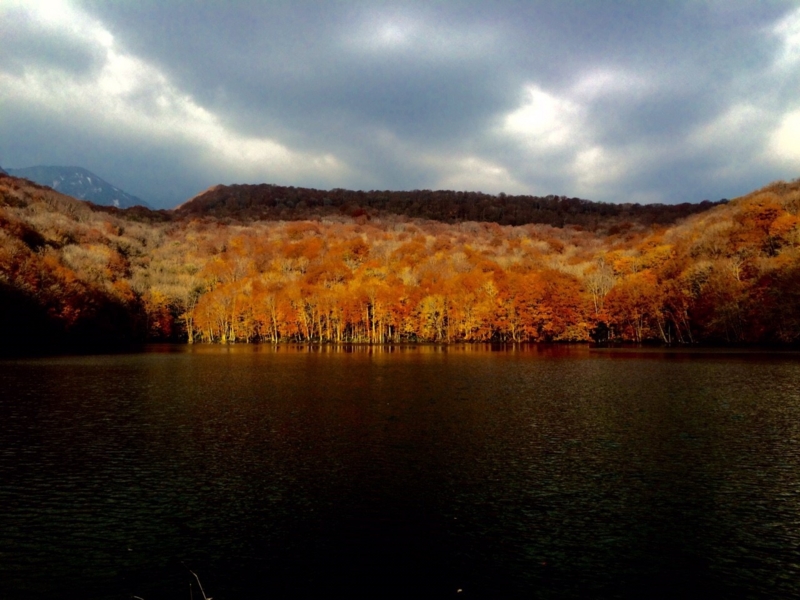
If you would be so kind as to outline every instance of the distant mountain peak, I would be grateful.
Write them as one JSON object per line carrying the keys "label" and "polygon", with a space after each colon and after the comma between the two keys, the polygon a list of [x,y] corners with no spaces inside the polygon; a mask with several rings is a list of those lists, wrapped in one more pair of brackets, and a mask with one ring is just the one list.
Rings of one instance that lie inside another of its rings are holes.
{"label": "distant mountain peak", "polygon": [[7,169],[7,174],[17,177],[25,178],[41,185],[47,186],[64,194],[100,205],[127,208],[138,205],[151,208],[146,202],[116,187],[85,168],[76,166],[39,166],[16,169]]}

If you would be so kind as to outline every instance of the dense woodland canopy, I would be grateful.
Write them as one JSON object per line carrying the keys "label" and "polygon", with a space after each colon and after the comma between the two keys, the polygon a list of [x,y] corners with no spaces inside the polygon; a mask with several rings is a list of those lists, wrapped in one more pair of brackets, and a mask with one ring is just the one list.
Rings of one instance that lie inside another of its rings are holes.
{"label": "dense woodland canopy", "polygon": [[453,223],[468,221],[497,223],[503,225],[547,224],[559,227],[578,225],[593,231],[619,223],[631,221],[643,224],[668,224],[688,215],[700,212],[728,201],[673,204],[611,204],[553,195],[544,197],[499,194],[493,195],[477,192],[459,192],[443,190],[381,191],[321,190],[262,184],[248,185],[214,186],[176,209],[176,214],[183,216],[210,216],[240,220],[296,220],[336,215],[380,217],[395,215]]}
{"label": "dense woodland canopy", "polygon": [[[241,193],[220,195],[226,188],[213,189],[175,211],[97,207],[27,181],[0,175],[0,320],[7,335],[6,353],[26,345],[161,340],[200,342],[462,342],[587,341],[591,339],[675,343],[800,343],[800,181],[775,183],[727,204],[677,209],[600,205],[583,202],[583,210],[560,211],[572,217],[518,225],[464,219],[487,218],[481,204],[501,206],[509,197],[433,192],[411,192],[380,205],[331,199],[330,205],[285,199],[288,188],[276,188],[285,200],[272,206],[253,194],[249,206]],[[550,214],[556,214],[572,200],[551,197]],[[399,202],[403,197],[419,199],[404,215]],[[446,213],[458,197],[464,213]],[[517,215],[533,205],[518,200]]]}

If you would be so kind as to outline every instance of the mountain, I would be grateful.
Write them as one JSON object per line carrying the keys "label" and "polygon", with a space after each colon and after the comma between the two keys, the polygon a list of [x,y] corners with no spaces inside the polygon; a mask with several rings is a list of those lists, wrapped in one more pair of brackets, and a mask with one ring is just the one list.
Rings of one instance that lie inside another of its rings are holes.
{"label": "mountain", "polygon": [[[243,198],[217,207],[222,218],[201,212],[153,211],[141,207],[125,210],[83,202],[28,180],[0,174],[0,327],[9,343],[0,345],[0,354],[20,352],[20,345],[36,346],[41,341],[81,345],[143,340],[331,342],[420,342],[620,341],[624,342],[800,344],[800,180],[777,183],[667,225],[610,217],[596,227],[536,225],[510,226],[474,221],[451,223],[379,212],[368,203],[370,193],[323,191],[322,206],[310,206],[307,199],[292,201],[287,187],[272,219],[241,220]],[[335,205],[338,195],[361,198],[360,203]]]}
{"label": "mountain", "polygon": [[0,174],[8,174],[1,166],[0,168]]}
{"label": "mountain", "polygon": [[119,208],[127,208],[138,205],[150,208],[148,204],[139,198],[129,194],[107,182],[95,174],[81,167],[47,166],[34,166],[20,169],[7,169],[8,174],[17,177],[28,179],[41,185],[45,185],[64,194],[80,199],[90,201],[98,205],[113,206]]}
{"label": "mountain", "polygon": [[243,221],[264,220],[299,220],[332,215],[367,218],[394,215],[452,223],[469,222],[492,222],[504,225],[544,224],[559,227],[573,225],[592,230],[655,224],[668,225],[692,214],[703,212],[727,201],[674,204],[611,204],[561,196],[492,195],[479,192],[460,192],[444,190],[382,191],[322,190],[262,184],[258,185],[217,185],[175,208],[173,212],[178,216],[223,218]]}

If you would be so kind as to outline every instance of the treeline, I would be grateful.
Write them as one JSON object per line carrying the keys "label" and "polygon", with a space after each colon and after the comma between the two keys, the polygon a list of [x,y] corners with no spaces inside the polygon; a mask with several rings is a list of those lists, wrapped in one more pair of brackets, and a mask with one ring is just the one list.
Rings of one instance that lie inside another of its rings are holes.
{"label": "treeline", "polygon": [[339,213],[302,221],[258,221],[229,223],[206,215],[176,217],[143,209],[102,209],[12,177],[0,177],[0,295],[3,327],[15,344],[52,339],[69,341],[174,340],[201,342],[356,342],[587,341],[591,339],[677,343],[798,343],[800,337],[800,182],[778,183],[670,226],[634,223],[601,234],[579,226],[555,227],[543,224],[508,226],[485,222],[444,223],[388,214],[367,218]]}
{"label": "treeline", "polygon": [[464,222],[490,222],[505,225],[545,224],[560,227],[575,225],[602,232],[628,227],[632,224],[671,224],[690,215],[705,211],[727,201],[673,204],[612,204],[551,195],[544,197],[467,192],[419,190],[407,191],[355,191],[340,189],[326,191],[313,189],[262,184],[246,185],[215,186],[177,208],[175,212],[182,216],[209,216],[247,221],[258,220],[300,220],[340,214],[352,217],[379,218],[391,214],[454,224]]}

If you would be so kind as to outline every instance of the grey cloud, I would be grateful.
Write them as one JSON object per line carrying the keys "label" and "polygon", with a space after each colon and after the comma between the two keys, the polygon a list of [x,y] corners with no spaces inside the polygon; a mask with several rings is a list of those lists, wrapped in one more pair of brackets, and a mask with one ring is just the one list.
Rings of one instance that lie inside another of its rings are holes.
{"label": "grey cloud", "polygon": [[[576,2],[287,2],[219,4],[170,2],[112,3],[90,0],[79,3],[111,31],[118,46],[160,68],[175,87],[218,116],[223,123],[240,134],[272,138],[296,151],[339,156],[353,170],[347,186],[389,189],[431,187],[442,177],[440,164],[424,162],[420,156],[475,156],[508,169],[515,179],[536,190],[575,195],[569,167],[576,148],[556,149],[533,156],[517,141],[497,135],[501,118],[519,106],[525,84],[533,84],[558,97],[582,104],[586,116],[575,144],[588,140],[613,152],[636,146],[654,157],[640,160],[598,200],[619,200],[646,193],[677,201],[735,195],[774,178],[798,176],[767,166],[746,164],[745,155],[761,152],[768,131],[743,136],[740,148],[691,148],[673,155],[700,128],[740,103],[753,103],[772,112],[772,123],[797,101],[800,73],[774,73],[773,63],[781,42],[765,32],[795,5],[785,2],[609,2],[588,4]],[[101,163],[81,165],[148,201],[174,204],[211,183],[235,176],[222,167],[212,172],[196,166],[197,152],[187,145],[170,146],[94,131],[88,122],[81,131],[51,118],[15,111],[12,119],[2,124],[0,164],[19,166],[37,156],[59,157],[72,147],[72,155]],[[88,72],[97,65],[91,50],[68,40],[40,36],[32,23],[14,53],[16,68],[42,61],[72,72]],[[628,74],[642,86],[581,98],[574,87],[584,77],[603,70]],[[394,23],[400,28],[420,26],[404,43],[380,45],[381,28]],[[310,175],[305,180],[280,183],[329,187],[341,184]],[[141,112],[157,111],[157,98],[144,92],[137,102]],[[736,164],[744,166],[723,183],[714,174]],[[46,127],[60,137],[47,151],[36,148],[48,138]],[[29,132],[26,142],[10,142],[5,132]]]}
{"label": "grey cloud", "polygon": [[2,43],[0,43],[0,63],[3,71],[21,74],[30,66],[46,67],[64,71],[76,76],[84,76],[90,74],[102,65],[104,54],[97,47],[86,41],[76,39],[67,33],[43,27],[33,21],[21,10],[10,9],[2,16],[6,23],[2,30]]}
{"label": "grey cloud", "polygon": [[303,14],[280,5],[270,16],[263,11],[246,11],[246,16],[221,8],[200,10],[200,17],[189,14],[189,7],[168,9],[153,21],[147,8],[107,14],[97,7],[126,45],[160,65],[199,100],[221,114],[243,131],[279,132],[281,139],[290,142],[311,140],[339,122],[348,127],[382,126],[415,139],[458,139],[469,128],[479,127],[498,110],[509,109],[515,92],[508,75],[496,56],[459,57],[449,60],[411,49],[399,52],[357,52],[353,38],[364,32],[357,14],[347,5],[332,3],[326,11],[307,8]]}
{"label": "grey cloud", "polygon": [[165,146],[143,138],[119,138],[112,132],[95,129],[82,120],[62,120],[54,116],[43,114],[25,106],[7,106],[15,115],[15,119],[0,119],[0,166],[15,168],[37,165],[51,165],[80,166],[88,169],[112,184],[158,207],[172,206],[218,182],[218,174],[207,173],[196,161],[191,150]]}
{"label": "grey cloud", "polygon": [[673,91],[669,93],[658,93],[639,101],[627,102],[623,99],[611,99],[591,105],[588,120],[598,140],[606,144],[614,145],[618,143],[649,142],[656,144],[672,143],[689,132],[693,128],[714,117],[726,104],[723,98],[710,97],[700,92],[689,93]]}

